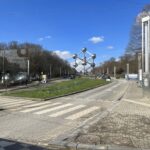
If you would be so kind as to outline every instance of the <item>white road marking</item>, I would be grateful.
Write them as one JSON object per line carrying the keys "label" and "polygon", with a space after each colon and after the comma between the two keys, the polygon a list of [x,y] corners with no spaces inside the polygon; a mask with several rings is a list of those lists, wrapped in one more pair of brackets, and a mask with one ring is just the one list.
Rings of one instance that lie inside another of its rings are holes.
{"label": "white road marking", "polygon": [[44,110],[34,113],[35,114],[42,114],[50,112],[56,110],[67,107],[72,105],[74,104],[69,103],[67,104],[66,104],[59,106],[48,109]]}
{"label": "white road marking", "polygon": [[0,100],[0,103],[4,104],[5,103],[19,102],[21,102],[21,100]]}
{"label": "white road marking", "polygon": [[10,99],[6,99],[0,98],[0,103],[2,101],[6,102],[4,101],[16,101],[16,99],[14,100]]}
{"label": "white road marking", "polygon": [[104,91],[108,92],[111,92],[113,90],[111,89],[108,89]]}
{"label": "white road marking", "polygon": [[60,111],[56,113],[54,113],[48,116],[53,117],[57,117],[70,112],[81,108],[85,107],[85,105],[79,105],[65,110]]}
{"label": "white road marking", "polygon": [[[24,106],[24,105],[32,104],[33,102],[24,102],[24,103],[17,103],[17,104],[8,104],[8,105],[4,105],[4,107],[10,108],[9,107],[15,107],[15,106]],[[3,105],[2,106],[3,106]]]}
{"label": "white road marking", "polygon": [[138,104],[143,106],[150,107],[150,104],[147,104],[142,102],[132,101],[134,100],[123,99],[123,101],[130,102],[131,103]]}
{"label": "white road marking", "polygon": [[22,111],[20,112],[27,113],[25,112],[30,112],[41,109],[49,107],[56,105],[62,104],[60,103],[54,103],[50,105],[45,105],[47,106],[43,105],[45,106],[40,106],[33,108],[29,108]]}
{"label": "white road marking", "polygon": [[[3,106],[7,106],[14,105],[18,104],[25,103],[25,101],[19,101],[21,102],[17,101],[19,102],[15,102],[5,103],[1,105]],[[27,102],[26,101],[26,103],[27,103]]]}
{"label": "white road marking", "polygon": [[14,98],[8,98],[0,97],[0,102],[1,100],[4,101],[32,101],[28,99],[17,98],[16,99]]}
{"label": "white road marking", "polygon": [[98,107],[94,107],[96,106],[89,108],[85,110],[81,111],[66,118],[64,119],[74,120],[79,118],[85,115],[90,113],[91,112],[96,110],[100,108]]}
{"label": "white road marking", "polygon": [[49,102],[35,102],[35,103],[30,105],[24,106],[22,107],[26,107],[24,108],[29,107],[40,106],[52,103],[48,101]]}

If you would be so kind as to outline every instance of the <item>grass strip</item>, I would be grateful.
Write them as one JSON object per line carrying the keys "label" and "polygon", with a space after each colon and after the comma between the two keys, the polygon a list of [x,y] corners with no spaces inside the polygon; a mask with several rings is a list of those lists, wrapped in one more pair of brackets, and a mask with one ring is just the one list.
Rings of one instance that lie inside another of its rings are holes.
{"label": "grass strip", "polygon": [[11,92],[4,95],[11,96],[21,97],[36,98],[44,99],[51,98],[61,96],[77,92],[92,88],[104,85],[108,83],[104,80],[92,79],[84,79],[80,78],[82,79],[77,79],[66,81],[65,81],[51,85],[51,86],[43,88],[43,86],[41,89],[41,87],[37,89],[31,90],[26,91],[26,90]]}

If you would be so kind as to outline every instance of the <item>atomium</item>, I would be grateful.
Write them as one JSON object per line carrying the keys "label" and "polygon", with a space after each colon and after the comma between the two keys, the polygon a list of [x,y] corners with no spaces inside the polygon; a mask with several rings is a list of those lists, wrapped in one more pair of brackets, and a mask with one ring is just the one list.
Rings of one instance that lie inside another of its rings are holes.
{"label": "atomium", "polygon": [[92,68],[96,67],[95,66],[94,60],[96,59],[96,54],[93,54],[88,51],[87,52],[87,48],[82,48],[82,50],[77,54],[75,54],[71,57],[73,58],[75,62],[73,66],[74,66],[75,70],[78,66],[82,65],[83,67],[84,75],[85,73],[85,72]]}

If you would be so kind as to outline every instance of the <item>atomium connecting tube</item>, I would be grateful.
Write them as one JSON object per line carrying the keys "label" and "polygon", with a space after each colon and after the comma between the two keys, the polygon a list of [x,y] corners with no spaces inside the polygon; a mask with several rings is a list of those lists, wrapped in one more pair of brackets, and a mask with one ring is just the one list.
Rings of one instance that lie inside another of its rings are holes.
{"label": "atomium connecting tube", "polygon": [[[94,61],[96,57],[96,54],[93,54],[87,51],[87,48],[83,48],[79,54],[75,54],[71,57],[75,60],[75,64],[73,65],[76,69],[79,65],[83,65],[84,66],[84,70],[85,72],[85,67],[86,65],[90,65],[88,69],[92,67],[93,69],[95,66],[95,65]],[[80,61],[80,62],[77,63],[77,59],[81,60]],[[79,57],[82,53],[83,57]],[[88,56],[90,57],[87,57]]]}

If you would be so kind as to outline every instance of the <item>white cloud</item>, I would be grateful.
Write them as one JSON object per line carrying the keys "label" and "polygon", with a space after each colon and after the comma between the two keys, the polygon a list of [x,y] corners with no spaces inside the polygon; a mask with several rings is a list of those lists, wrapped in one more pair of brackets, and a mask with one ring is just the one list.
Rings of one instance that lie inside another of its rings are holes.
{"label": "white cloud", "polygon": [[101,55],[100,58],[104,59],[108,59],[112,57],[109,55]]}
{"label": "white cloud", "polygon": [[47,39],[53,38],[49,35],[44,37],[46,38]]}
{"label": "white cloud", "polygon": [[43,41],[45,39],[41,37],[41,38],[38,39],[38,41]]}
{"label": "white cloud", "polygon": [[67,59],[72,58],[72,54],[68,51],[66,51],[54,50],[56,51],[52,51],[59,56],[61,58],[66,60]]}
{"label": "white cloud", "polygon": [[46,36],[38,38],[38,41],[44,41],[42,40],[53,38],[49,35]]}
{"label": "white cloud", "polygon": [[88,40],[94,44],[96,44],[104,41],[104,36],[94,36],[92,37]]}
{"label": "white cloud", "polygon": [[115,61],[119,62],[120,60],[120,58],[116,58]]}
{"label": "white cloud", "polygon": [[107,45],[107,49],[111,49],[109,50],[114,49],[114,46],[110,46],[112,45],[108,46]]}

